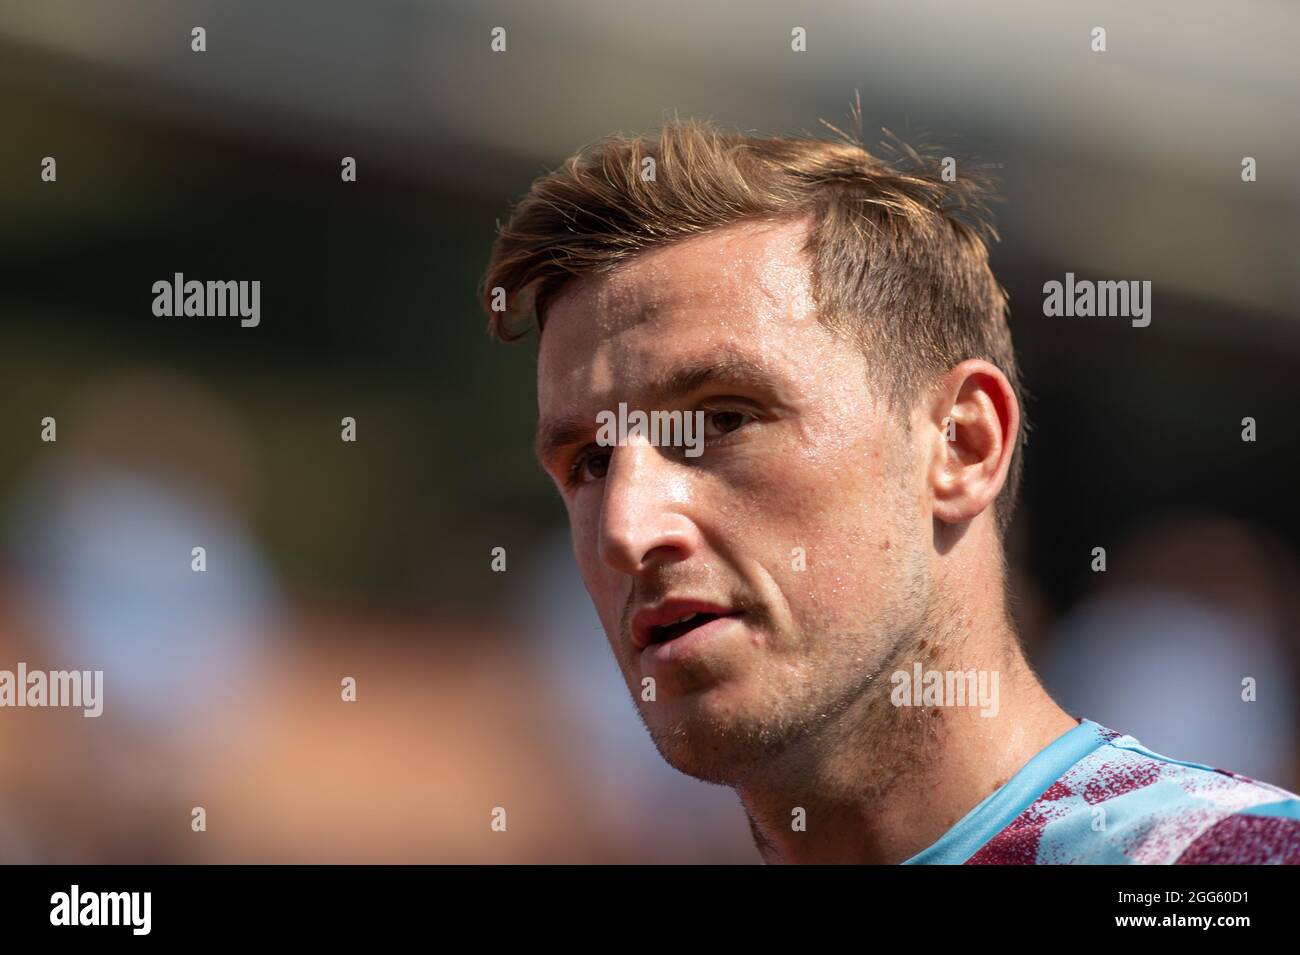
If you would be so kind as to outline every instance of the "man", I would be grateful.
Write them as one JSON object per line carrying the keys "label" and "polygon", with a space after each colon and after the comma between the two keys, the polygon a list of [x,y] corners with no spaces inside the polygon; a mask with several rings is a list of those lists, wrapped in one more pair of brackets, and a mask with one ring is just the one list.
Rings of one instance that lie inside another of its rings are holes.
{"label": "man", "polygon": [[[1021,388],[1001,291],[988,266],[983,183],[911,153],[886,163],[844,133],[838,141],[727,135],[702,122],[672,122],[653,139],[609,137],[537,181],[500,230],[482,290],[494,332],[507,341],[539,327],[537,456],[564,496],[577,562],[636,706],[664,759],[684,773],[737,790],[764,862],[1300,862],[1300,799],[1280,788],[1148,752],[1133,739],[1062,711],[1026,664],[1007,612],[1002,538],[1015,506],[1023,438]],[[617,440],[600,423],[629,409],[702,425],[702,453],[692,453],[685,428],[668,441],[642,427]]]}

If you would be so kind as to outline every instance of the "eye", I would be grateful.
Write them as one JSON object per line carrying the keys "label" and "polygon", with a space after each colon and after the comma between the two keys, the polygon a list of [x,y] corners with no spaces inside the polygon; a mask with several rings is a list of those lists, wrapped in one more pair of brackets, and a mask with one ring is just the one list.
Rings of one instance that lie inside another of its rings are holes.
{"label": "eye", "polygon": [[732,410],[719,410],[717,411],[705,411],[705,433],[706,437],[729,433],[737,430],[756,417],[744,411]]}
{"label": "eye", "polygon": [[[591,481],[603,479],[607,474],[611,452],[598,444],[585,446],[575,457],[567,469],[566,484],[569,488],[578,488]],[[715,439],[739,430],[759,417],[752,413],[735,409],[713,410],[702,409],[704,413],[704,439]]]}
{"label": "eye", "polygon": [[587,479],[601,479],[607,474],[610,453],[596,445],[591,445],[579,452],[570,466],[568,476],[568,483],[570,487],[576,487],[586,483]]}

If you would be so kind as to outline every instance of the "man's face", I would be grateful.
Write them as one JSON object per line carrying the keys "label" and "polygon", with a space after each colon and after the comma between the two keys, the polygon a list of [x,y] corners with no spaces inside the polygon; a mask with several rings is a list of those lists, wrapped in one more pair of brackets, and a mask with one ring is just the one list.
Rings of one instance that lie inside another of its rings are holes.
{"label": "man's face", "polygon": [[[792,743],[815,733],[860,696],[883,665],[918,632],[931,597],[931,524],[923,464],[911,441],[869,387],[868,360],[856,345],[816,320],[802,221],[777,224],[744,223],[642,254],[611,276],[588,277],[567,287],[551,306],[539,353],[539,440],[551,435],[562,443],[538,451],[566,501],[577,563],[636,705],[663,757],[685,773],[733,785]],[[705,411],[705,448],[700,456],[638,440],[615,447],[596,445],[598,412],[617,412],[621,401],[632,411]],[[705,615],[675,627],[663,625],[694,612]]]}

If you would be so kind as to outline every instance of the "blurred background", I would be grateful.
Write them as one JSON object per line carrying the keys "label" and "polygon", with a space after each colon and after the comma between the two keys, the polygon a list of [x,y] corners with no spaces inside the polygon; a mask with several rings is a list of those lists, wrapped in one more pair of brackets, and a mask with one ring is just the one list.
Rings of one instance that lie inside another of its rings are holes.
{"label": "blurred background", "polygon": [[[639,721],[571,560],[562,504],[532,459],[535,343],[493,344],[474,299],[497,222],[535,177],[609,131],[651,132],[671,110],[762,134],[824,132],[818,118],[843,126],[856,88],[869,143],[881,127],[994,164],[1004,186],[994,267],[1011,294],[1014,333],[1030,393],[1025,495],[1011,538],[1018,622],[1033,662],[1069,711],[1135,735],[1150,748],[1300,788],[1295,382],[1300,374],[1300,89],[1294,63],[1300,14],[1292,3],[1036,3],[822,2],[367,1],[8,0],[0,19],[0,667],[104,669],[106,711],[0,709],[0,862],[759,862],[734,794],[683,776],[662,762]],[[1041,286],[1069,271],[1082,278],[1151,280],[1154,321],[1044,319]],[[172,277],[261,280],[261,323],[153,316],[151,284]],[[357,182],[340,182],[341,157],[357,158]],[[189,570],[194,545],[207,548],[207,573]],[[508,810],[508,834],[488,828],[496,806]],[[790,51],[792,27],[807,29],[807,53]],[[1092,27],[1107,28],[1107,52],[1090,51]],[[357,419],[356,443],[339,440],[343,416]],[[44,156],[57,158],[57,183],[40,181]],[[357,680],[357,703],[340,703],[343,678]],[[1241,702],[1244,676],[1258,680],[1257,702]],[[491,571],[492,548],[506,548],[507,572]],[[1107,573],[1090,570],[1096,546],[1107,548]],[[207,832],[190,831],[195,806],[207,810]],[[506,53],[488,46],[496,26],[507,28]],[[206,29],[206,53],[191,52],[193,27]],[[1241,181],[1245,156],[1256,158],[1258,182]],[[57,442],[41,441],[43,418],[57,420]],[[1257,420],[1257,441],[1240,438],[1246,416]]]}

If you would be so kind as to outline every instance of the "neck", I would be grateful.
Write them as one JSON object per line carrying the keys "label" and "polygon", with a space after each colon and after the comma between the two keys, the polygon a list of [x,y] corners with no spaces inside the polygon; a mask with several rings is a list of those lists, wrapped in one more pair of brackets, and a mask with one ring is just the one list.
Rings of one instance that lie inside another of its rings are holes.
{"label": "neck", "polygon": [[[1003,624],[982,635],[963,630],[959,639],[923,638],[912,649],[890,661],[873,689],[855,702],[832,727],[794,744],[736,787],[765,863],[900,863],[933,843],[978,803],[1001,786],[1045,746],[1078,724],[1049,697],[1023,658],[1013,631]],[[958,673],[983,672],[987,689],[996,686],[996,713],[986,694],[967,694],[963,705],[953,705]],[[916,662],[922,663],[931,695],[912,690]]]}

